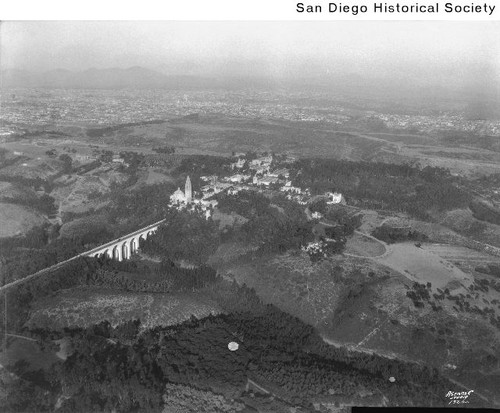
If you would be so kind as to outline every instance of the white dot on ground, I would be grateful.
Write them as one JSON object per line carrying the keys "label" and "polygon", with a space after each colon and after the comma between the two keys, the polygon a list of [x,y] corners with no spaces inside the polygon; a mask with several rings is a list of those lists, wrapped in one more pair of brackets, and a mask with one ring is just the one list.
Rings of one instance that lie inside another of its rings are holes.
{"label": "white dot on ground", "polygon": [[393,383],[394,382],[397,380],[392,376],[389,378],[389,381]]}
{"label": "white dot on ground", "polygon": [[235,342],[231,342],[229,343],[228,344],[228,348],[230,351],[234,351],[238,350],[239,346],[239,344]]}

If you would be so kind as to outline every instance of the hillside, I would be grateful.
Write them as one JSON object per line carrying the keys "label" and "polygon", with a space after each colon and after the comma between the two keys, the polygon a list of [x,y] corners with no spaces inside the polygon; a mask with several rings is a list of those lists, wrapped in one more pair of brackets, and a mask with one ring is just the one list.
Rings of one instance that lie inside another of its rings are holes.
{"label": "hillside", "polygon": [[8,203],[0,203],[0,238],[17,236],[26,234],[29,230],[46,222],[46,218],[37,212],[27,207]]}

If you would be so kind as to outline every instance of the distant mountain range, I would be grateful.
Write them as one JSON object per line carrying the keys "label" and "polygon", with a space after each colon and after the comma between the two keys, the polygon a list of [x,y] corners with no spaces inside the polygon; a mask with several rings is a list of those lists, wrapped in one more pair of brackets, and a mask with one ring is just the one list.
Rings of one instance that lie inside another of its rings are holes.
{"label": "distant mountain range", "polygon": [[[190,75],[168,75],[145,67],[135,66],[128,68],[113,68],[99,69],[93,68],[81,71],[72,71],[64,69],[58,69],[42,72],[32,72],[24,70],[5,70],[0,73],[2,80],[2,86],[6,88],[33,88],[90,89],[166,89],[177,90],[230,89],[257,88],[266,89],[285,88],[291,90],[312,90],[325,91],[325,88],[333,88],[336,92],[347,93],[374,92],[378,94],[383,88],[381,83],[350,74],[317,76],[312,76],[301,78],[278,79],[261,75],[248,75],[240,76],[223,74],[206,76]],[[394,82],[390,83],[394,86]]]}
{"label": "distant mountain range", "polygon": [[186,89],[228,88],[254,86],[267,86],[270,82],[262,78],[250,78],[226,77],[222,78],[187,75],[168,75],[143,67],[135,66],[126,69],[120,68],[96,69],[94,68],[82,71],[74,71],[59,69],[42,72],[31,72],[23,70],[5,70],[1,72],[3,87],[11,88],[18,87],[77,89],[147,89],[151,88]]}

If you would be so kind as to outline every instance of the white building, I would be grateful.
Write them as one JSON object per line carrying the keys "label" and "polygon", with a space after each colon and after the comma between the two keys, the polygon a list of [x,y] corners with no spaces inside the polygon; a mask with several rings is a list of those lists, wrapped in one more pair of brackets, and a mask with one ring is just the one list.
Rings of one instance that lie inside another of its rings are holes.
{"label": "white building", "polygon": [[255,159],[251,161],[251,166],[261,166],[265,165],[269,166],[271,163],[273,159],[272,155],[268,155],[268,156]]}
{"label": "white building", "polygon": [[280,189],[280,191],[298,194],[301,194],[302,192],[301,188],[292,186],[292,185],[291,181],[287,181],[284,186],[283,185]]}
{"label": "white building", "polygon": [[236,161],[237,162],[231,163],[231,168],[234,169],[242,169],[245,164],[246,160],[242,158],[241,158]]}
{"label": "white building", "polygon": [[270,165],[264,165],[260,166],[251,166],[250,169],[254,171],[257,174],[264,174],[268,172],[270,167],[268,166]]}
{"label": "white building", "polygon": [[225,179],[229,182],[236,183],[240,183],[245,181],[249,179],[250,177],[250,175],[248,175],[236,174]]}
{"label": "white building", "polygon": [[[83,154],[76,154],[75,157],[76,160],[80,162],[91,161],[98,159],[94,156]],[[115,159],[112,160],[115,161]],[[120,162],[122,161],[117,161]]]}
{"label": "white building", "polygon": [[184,192],[179,188],[170,196],[170,200],[171,204],[190,204],[192,201],[193,195],[192,191],[192,187],[189,175],[186,180],[185,186],[185,190]]}
{"label": "white building", "polygon": [[328,198],[327,204],[344,204],[346,203],[345,199],[341,193],[334,192],[334,193],[329,192],[329,193],[325,194],[327,195],[329,199]]}
{"label": "white building", "polygon": [[290,177],[289,176],[289,170],[285,168],[281,168],[281,169],[274,170],[274,171],[268,174],[269,176],[276,177],[282,176],[286,178]]}
{"label": "white building", "polygon": [[261,178],[254,176],[253,181],[254,184],[257,185],[261,185],[268,186],[270,185],[278,182],[278,178],[275,177],[265,176]]}

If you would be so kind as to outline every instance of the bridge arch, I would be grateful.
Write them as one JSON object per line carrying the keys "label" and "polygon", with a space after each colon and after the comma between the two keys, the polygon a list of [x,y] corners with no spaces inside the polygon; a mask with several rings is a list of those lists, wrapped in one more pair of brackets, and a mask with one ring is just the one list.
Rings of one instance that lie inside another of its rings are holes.
{"label": "bridge arch", "polygon": [[114,246],[112,252],[112,258],[117,260],[120,261],[121,261],[121,250],[119,245],[117,244],[115,245]]}
{"label": "bridge arch", "polygon": [[138,251],[138,242],[135,237],[130,240],[130,253],[131,255]]}
{"label": "bridge arch", "polygon": [[137,248],[141,247],[140,246],[140,244],[141,240],[145,241],[148,237],[148,232],[143,232],[145,233],[141,233],[138,237],[137,242]]}
{"label": "bridge arch", "polygon": [[129,249],[126,241],[121,245],[122,259],[123,260],[125,260],[129,258]]}

